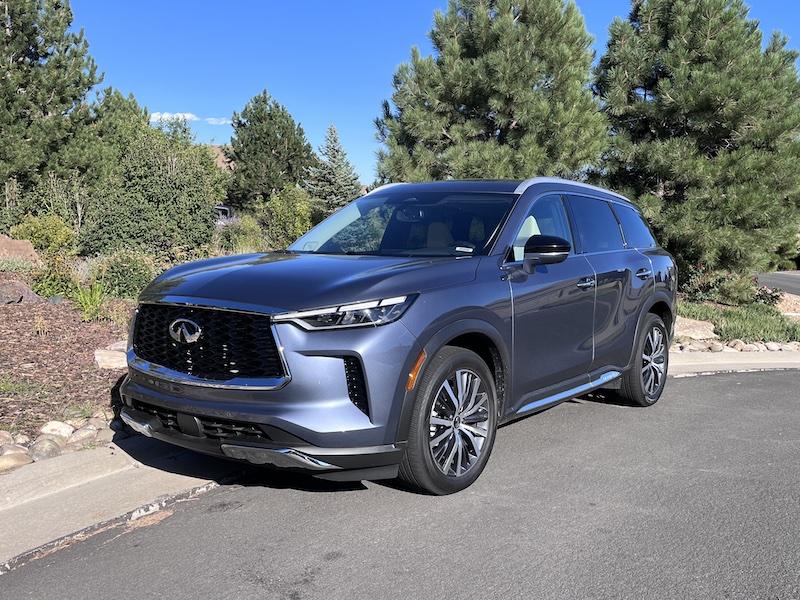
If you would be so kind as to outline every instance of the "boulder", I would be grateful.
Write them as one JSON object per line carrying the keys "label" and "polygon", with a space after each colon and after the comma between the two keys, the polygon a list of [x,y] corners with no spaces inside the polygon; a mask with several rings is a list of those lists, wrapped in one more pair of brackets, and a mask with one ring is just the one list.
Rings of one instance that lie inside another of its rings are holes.
{"label": "boulder", "polygon": [[22,302],[41,302],[42,298],[30,290],[26,285],[19,281],[13,280],[14,281],[0,282],[0,304],[14,304]]}
{"label": "boulder", "polygon": [[0,259],[5,258],[21,260],[36,264],[42,264],[39,257],[30,241],[26,240],[16,240],[4,235],[0,235]]}
{"label": "boulder", "polygon": [[678,316],[676,321],[675,330],[675,338],[686,338],[694,340],[706,340],[717,339],[718,335],[714,333],[714,325],[710,322],[690,319]]}

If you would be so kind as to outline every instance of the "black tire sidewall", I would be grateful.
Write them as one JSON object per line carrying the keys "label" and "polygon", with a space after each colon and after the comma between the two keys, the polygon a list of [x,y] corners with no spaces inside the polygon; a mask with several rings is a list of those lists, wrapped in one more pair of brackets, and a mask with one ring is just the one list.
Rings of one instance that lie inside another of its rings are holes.
{"label": "black tire sidewall", "polygon": [[[493,377],[488,367],[478,355],[467,349],[446,346],[437,353],[420,380],[417,392],[406,458],[419,486],[432,493],[439,495],[454,493],[463,490],[474,482],[482,472],[489,458],[494,442],[497,426],[497,396]],[[465,474],[459,477],[446,476],[435,463],[429,447],[429,419],[435,396],[445,379],[451,375],[455,370],[464,368],[472,370],[480,377],[490,395],[490,410],[487,436],[476,464]]]}

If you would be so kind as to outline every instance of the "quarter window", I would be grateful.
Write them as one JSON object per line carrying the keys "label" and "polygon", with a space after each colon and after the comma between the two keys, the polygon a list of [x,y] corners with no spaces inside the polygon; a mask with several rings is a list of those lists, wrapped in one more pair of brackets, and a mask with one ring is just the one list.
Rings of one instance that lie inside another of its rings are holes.
{"label": "quarter window", "polygon": [[657,245],[648,226],[638,212],[633,208],[622,205],[614,205],[613,208],[622,226],[627,248],[651,248]]}

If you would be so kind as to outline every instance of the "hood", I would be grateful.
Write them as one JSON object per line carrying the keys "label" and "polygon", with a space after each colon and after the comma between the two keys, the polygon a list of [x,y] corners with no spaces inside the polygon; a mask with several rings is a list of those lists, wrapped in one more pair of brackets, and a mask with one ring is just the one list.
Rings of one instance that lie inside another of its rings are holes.
{"label": "hood", "polygon": [[474,279],[479,257],[395,257],[270,253],[219,258],[184,264],[167,271],[147,286],[140,297],[143,302],[185,303],[273,313],[312,309],[410,294],[466,282]]}

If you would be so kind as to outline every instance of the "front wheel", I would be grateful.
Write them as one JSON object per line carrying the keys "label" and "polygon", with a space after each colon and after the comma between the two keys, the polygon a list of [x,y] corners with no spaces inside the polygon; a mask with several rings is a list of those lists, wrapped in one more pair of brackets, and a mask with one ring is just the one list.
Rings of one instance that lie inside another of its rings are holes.
{"label": "front wheel", "polygon": [[400,478],[411,486],[436,495],[445,495],[465,489],[476,480],[486,465],[494,442],[497,424],[497,396],[493,378],[487,366],[477,354],[463,348],[445,347],[436,354],[419,383],[409,434],[407,449],[400,467]]}
{"label": "front wheel", "polygon": [[668,333],[663,321],[660,317],[654,314],[649,314],[645,320],[635,348],[634,360],[630,370],[623,377],[620,391],[620,395],[635,404],[642,406],[650,406],[658,401],[663,391],[666,380],[668,367]]}

